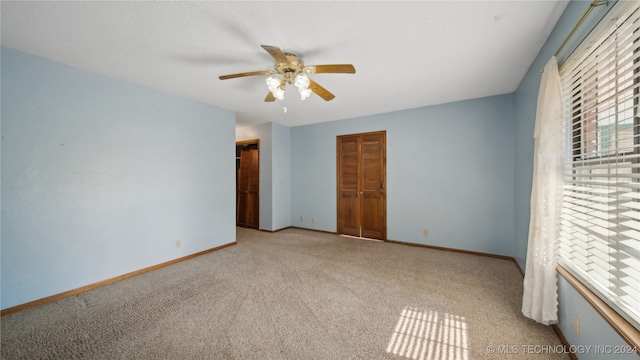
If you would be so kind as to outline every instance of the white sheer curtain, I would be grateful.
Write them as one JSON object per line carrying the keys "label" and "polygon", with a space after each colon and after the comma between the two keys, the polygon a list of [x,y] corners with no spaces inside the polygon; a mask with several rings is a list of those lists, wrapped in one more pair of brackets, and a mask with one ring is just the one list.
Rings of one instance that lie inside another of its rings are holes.
{"label": "white sheer curtain", "polygon": [[531,211],[523,297],[522,314],[540,323],[547,325],[557,323],[557,290],[556,269],[558,254],[563,184],[563,116],[561,86],[556,57],[554,55],[544,68],[538,96],[535,130],[534,167],[531,200]]}

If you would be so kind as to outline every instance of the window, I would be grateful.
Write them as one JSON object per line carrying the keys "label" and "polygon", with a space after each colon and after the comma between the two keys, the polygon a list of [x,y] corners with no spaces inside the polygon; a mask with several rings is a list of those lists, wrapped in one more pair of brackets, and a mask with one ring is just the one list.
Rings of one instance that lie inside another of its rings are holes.
{"label": "window", "polygon": [[640,7],[636,1],[621,2],[617,4],[583,44],[560,68],[565,108],[565,181],[563,199],[559,263],[639,330],[640,328],[640,69]]}

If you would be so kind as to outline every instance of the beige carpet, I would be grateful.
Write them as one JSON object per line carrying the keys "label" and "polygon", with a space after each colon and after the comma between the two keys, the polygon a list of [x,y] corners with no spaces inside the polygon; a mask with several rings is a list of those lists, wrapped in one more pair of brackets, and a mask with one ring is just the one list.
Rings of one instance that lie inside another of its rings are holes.
{"label": "beige carpet", "polygon": [[[551,328],[537,324],[520,315],[522,277],[513,263],[506,260],[357,239],[295,229],[286,230],[273,234],[238,227],[237,245],[55,302],[6,316],[1,319],[1,359],[463,359],[567,359],[567,355],[535,353],[555,348],[561,343]],[[538,351],[526,348],[522,345],[538,346]],[[493,349],[510,354],[494,354]]]}

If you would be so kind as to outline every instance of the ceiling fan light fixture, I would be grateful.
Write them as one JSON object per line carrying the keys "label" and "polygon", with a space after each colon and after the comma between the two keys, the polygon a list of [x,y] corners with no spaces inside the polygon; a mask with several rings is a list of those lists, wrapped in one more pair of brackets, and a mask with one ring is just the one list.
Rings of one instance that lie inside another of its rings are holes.
{"label": "ceiling fan light fixture", "polygon": [[266,83],[270,91],[264,99],[265,102],[272,102],[277,99],[284,100],[285,87],[287,83],[296,86],[301,96],[301,100],[307,99],[312,92],[318,95],[327,102],[335,98],[333,94],[323,87],[308,78],[307,73],[319,74],[326,73],[338,73],[355,74],[355,69],[353,65],[349,64],[332,64],[305,66],[302,60],[293,53],[285,53],[279,47],[265,45],[260,46],[271,55],[275,61],[275,66],[273,70],[265,70],[246,72],[219,76],[219,80],[223,80],[250,76],[278,74],[282,76],[282,79],[270,76],[266,79]]}
{"label": "ceiling fan light fixture", "polygon": [[276,89],[280,86],[280,80],[274,77],[270,76],[266,79],[266,83],[269,90],[270,91],[273,93],[275,93]]}
{"label": "ceiling fan light fixture", "polygon": [[281,80],[277,78],[270,76],[266,79],[266,83],[269,90],[277,100],[284,100],[284,89],[281,88]]}
{"label": "ceiling fan light fixture", "polygon": [[309,89],[310,81],[307,75],[305,74],[298,74],[295,78],[294,82],[294,86],[296,86],[300,94],[301,98],[301,100],[304,100],[310,96],[312,91]]}
{"label": "ceiling fan light fixture", "polygon": [[282,88],[278,87],[275,91],[276,92],[272,92],[272,93],[277,100],[284,100],[284,91]]}
{"label": "ceiling fan light fixture", "polygon": [[295,78],[294,85],[301,91],[309,88],[310,82],[309,78],[306,74],[302,73],[303,74],[298,74]]}
{"label": "ceiling fan light fixture", "polygon": [[304,100],[310,96],[312,92],[311,89],[304,89],[298,88],[298,90],[301,96],[301,100]]}

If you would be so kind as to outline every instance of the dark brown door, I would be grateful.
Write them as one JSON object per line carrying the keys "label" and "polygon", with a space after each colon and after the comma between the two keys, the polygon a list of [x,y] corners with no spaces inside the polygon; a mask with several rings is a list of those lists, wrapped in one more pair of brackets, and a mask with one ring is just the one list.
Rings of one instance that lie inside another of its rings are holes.
{"label": "dark brown door", "polygon": [[239,163],[237,166],[237,220],[236,224],[243,227],[258,228],[259,214],[259,152],[257,143],[250,143],[248,144],[237,144],[237,154],[239,151]]}
{"label": "dark brown door", "polygon": [[338,177],[337,181],[338,187],[338,233],[355,236],[360,236],[360,212],[359,181],[361,177],[361,172],[359,159],[360,155],[359,136],[342,136],[337,139],[338,146],[337,150],[338,158]]}
{"label": "dark brown door", "polygon": [[338,227],[338,233],[355,236],[385,240],[386,234],[386,132],[376,132],[341,136],[337,136],[337,169],[338,215],[337,219]]}

